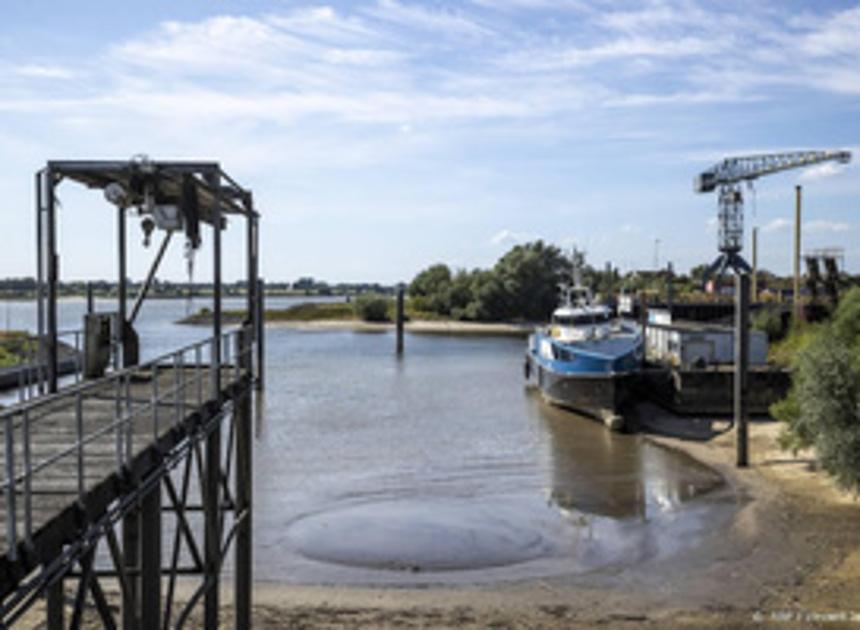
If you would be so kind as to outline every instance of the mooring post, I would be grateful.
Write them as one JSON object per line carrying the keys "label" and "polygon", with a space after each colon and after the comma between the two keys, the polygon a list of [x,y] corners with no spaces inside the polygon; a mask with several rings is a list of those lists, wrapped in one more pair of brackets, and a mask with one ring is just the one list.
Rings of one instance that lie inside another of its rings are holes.
{"label": "mooring post", "polygon": [[[240,521],[237,525],[235,556],[235,628],[251,628],[252,586],[253,581],[252,566],[252,443],[253,436],[252,393],[250,380],[236,407],[236,505]],[[252,333],[240,332],[240,351],[237,360],[241,361],[242,372],[251,376],[253,364],[252,347]]]}
{"label": "mooring post", "polygon": [[736,278],[735,357],[734,392],[734,419],[736,431],[737,466],[745,468],[748,464],[747,390],[748,366],[749,331],[749,296],[750,280],[748,274],[738,274]]}
{"label": "mooring post", "polygon": [[403,355],[404,349],[404,287],[402,283],[399,283],[397,291],[396,314],[396,352],[398,356]]}
{"label": "mooring post", "polygon": [[141,628],[159,628],[161,623],[160,615],[161,609],[161,490],[160,483],[156,483],[143,498],[140,509],[141,521],[141,571],[140,586],[141,608]]}
{"label": "mooring post", "polygon": [[86,287],[86,296],[87,314],[91,316],[94,312],[94,300],[93,287],[92,282],[87,282]]}

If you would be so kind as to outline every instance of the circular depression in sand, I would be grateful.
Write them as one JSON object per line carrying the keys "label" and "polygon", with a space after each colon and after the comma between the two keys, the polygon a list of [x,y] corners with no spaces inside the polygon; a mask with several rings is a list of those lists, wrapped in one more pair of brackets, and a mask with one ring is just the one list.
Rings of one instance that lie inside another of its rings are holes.
{"label": "circular depression in sand", "polygon": [[553,545],[540,531],[540,526],[514,505],[496,505],[491,508],[466,500],[431,500],[405,500],[372,502],[339,508],[299,518],[288,527],[287,535],[301,555],[314,560],[359,568],[427,572],[455,571],[494,568],[526,562],[551,554]]}

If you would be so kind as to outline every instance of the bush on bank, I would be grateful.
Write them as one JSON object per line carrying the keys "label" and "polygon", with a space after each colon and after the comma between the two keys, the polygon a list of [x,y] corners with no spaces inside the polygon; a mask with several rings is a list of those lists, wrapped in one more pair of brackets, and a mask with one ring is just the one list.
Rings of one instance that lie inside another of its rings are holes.
{"label": "bush on bank", "polygon": [[389,321],[388,313],[390,300],[381,294],[373,293],[365,293],[358,296],[353,303],[353,307],[356,315],[365,321],[372,322],[384,322]]}
{"label": "bush on bank", "polygon": [[779,442],[783,448],[796,451],[802,448],[813,447],[822,466],[844,488],[860,492],[860,288],[854,288],[845,295],[831,320],[811,330],[795,330],[786,342],[799,337],[798,349],[791,362],[793,372],[791,390],[786,398],[772,406],[771,412],[774,417],[787,423]]}

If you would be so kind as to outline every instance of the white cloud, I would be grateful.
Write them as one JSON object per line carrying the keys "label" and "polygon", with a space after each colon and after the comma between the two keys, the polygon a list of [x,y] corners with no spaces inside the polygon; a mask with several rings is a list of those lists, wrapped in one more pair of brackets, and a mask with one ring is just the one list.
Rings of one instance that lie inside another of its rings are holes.
{"label": "white cloud", "polygon": [[507,229],[502,229],[495,233],[491,238],[489,242],[493,245],[502,245],[508,243],[516,243],[526,241],[535,240],[537,237],[527,233],[517,232]]}
{"label": "white cloud", "polygon": [[854,229],[851,224],[844,222],[824,220],[812,220],[803,223],[803,231],[810,233],[842,233],[851,231]]}
{"label": "white cloud", "polygon": [[803,170],[798,177],[799,180],[809,182],[828,178],[842,173],[845,169],[845,165],[834,162],[826,162]]}
{"label": "white cloud", "polygon": [[793,224],[793,221],[789,219],[780,217],[772,220],[765,225],[762,229],[763,232],[777,232],[786,230],[792,228]]}
{"label": "white cloud", "polygon": [[41,79],[50,79],[67,80],[75,77],[75,72],[68,68],[56,65],[25,64],[14,68],[15,73],[23,77],[27,77]]}
{"label": "white cloud", "polygon": [[462,13],[445,9],[429,9],[419,4],[408,4],[399,2],[395,0],[379,0],[374,8],[365,10],[366,14],[378,19],[398,24],[407,28],[419,29],[449,35],[463,35],[473,37],[481,37],[493,34],[491,30],[471,19]]}

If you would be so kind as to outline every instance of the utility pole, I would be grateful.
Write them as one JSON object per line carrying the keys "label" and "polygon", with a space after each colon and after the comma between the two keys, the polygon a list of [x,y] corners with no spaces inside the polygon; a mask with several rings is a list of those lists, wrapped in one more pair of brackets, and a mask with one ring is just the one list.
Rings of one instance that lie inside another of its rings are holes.
{"label": "utility pole", "polygon": [[748,467],[748,438],[747,405],[749,338],[749,294],[750,280],[748,275],[742,273],[735,276],[736,301],[735,322],[735,349],[734,402],[734,419],[736,434],[736,467]]}
{"label": "utility pole", "polygon": [[794,323],[798,323],[801,318],[801,312],[802,306],[800,298],[800,273],[801,241],[801,207],[802,187],[796,184],[796,201],[795,214],[794,237],[794,247],[793,270],[794,274],[793,283],[793,311]]}
{"label": "utility pole", "polygon": [[758,302],[757,272],[758,268],[758,227],[754,227],[752,231],[752,263],[751,286],[751,301],[754,303]]}

